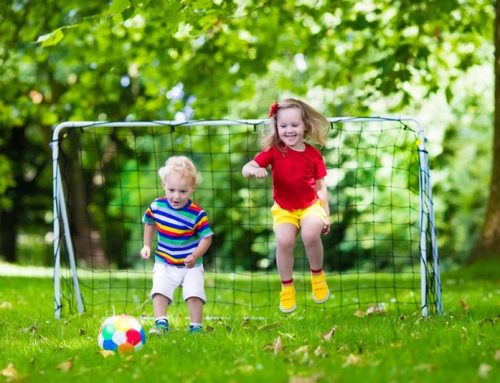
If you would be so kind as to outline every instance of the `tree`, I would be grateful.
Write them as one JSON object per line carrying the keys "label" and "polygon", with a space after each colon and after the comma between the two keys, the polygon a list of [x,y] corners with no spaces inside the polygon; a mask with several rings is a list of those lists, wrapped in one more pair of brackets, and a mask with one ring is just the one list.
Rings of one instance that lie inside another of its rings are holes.
{"label": "tree", "polygon": [[493,153],[491,176],[487,209],[486,214],[480,236],[473,249],[470,261],[475,261],[492,258],[500,260],[500,1],[496,1],[495,8],[494,33],[495,53],[494,69],[495,77],[495,105],[493,143],[492,147]]}
{"label": "tree", "polygon": [[[50,223],[51,201],[50,142],[50,127],[65,120],[137,120],[174,119],[177,112],[186,112],[192,119],[265,116],[268,103],[285,94],[309,97],[320,104],[325,113],[332,115],[370,114],[373,104],[389,98],[385,112],[400,112],[403,107],[417,103],[411,89],[415,86],[423,88],[424,97],[444,89],[449,94],[454,79],[481,59],[475,55],[476,48],[487,40],[491,5],[489,0],[466,2],[456,0],[402,1],[286,1],[276,2],[265,0],[237,1],[205,0],[177,1],[124,0],[102,1],[52,0],[23,2],[12,1],[5,5],[0,16],[0,86],[2,90],[0,117],[5,133],[0,139],[0,170],[5,172],[0,182],[1,255],[12,262],[17,259],[15,242],[21,232],[43,237]],[[169,97],[171,89],[182,89],[180,98]],[[23,221],[16,221],[15,215],[21,206]],[[15,147],[22,142],[29,147],[29,152]]]}

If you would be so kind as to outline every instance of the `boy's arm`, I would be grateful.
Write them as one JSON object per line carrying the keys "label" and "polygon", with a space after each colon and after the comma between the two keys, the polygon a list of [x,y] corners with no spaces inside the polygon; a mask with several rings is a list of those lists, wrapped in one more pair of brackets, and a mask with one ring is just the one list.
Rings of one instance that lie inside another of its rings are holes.
{"label": "boy's arm", "polygon": [[140,254],[143,259],[149,259],[149,258],[151,254],[151,248],[154,234],[155,230],[155,225],[147,223],[146,223],[144,227],[144,233],[143,240],[144,244],[142,250],[141,248]]}
{"label": "boy's arm", "polygon": [[330,230],[330,212],[328,199],[328,195],[327,186],[325,181],[324,178],[322,179],[316,180],[316,193],[320,202],[326,213],[327,217],[327,218],[323,232],[323,234],[327,234]]}
{"label": "boy's arm", "polygon": [[245,178],[255,177],[256,178],[263,178],[267,177],[268,173],[267,174],[267,169],[259,166],[257,162],[254,160],[252,160],[245,164],[242,169],[242,173]]}
{"label": "boy's arm", "polygon": [[191,268],[196,264],[197,259],[204,255],[211,245],[212,241],[212,236],[210,236],[201,239],[198,245],[191,255],[185,258],[185,262],[186,267]]}

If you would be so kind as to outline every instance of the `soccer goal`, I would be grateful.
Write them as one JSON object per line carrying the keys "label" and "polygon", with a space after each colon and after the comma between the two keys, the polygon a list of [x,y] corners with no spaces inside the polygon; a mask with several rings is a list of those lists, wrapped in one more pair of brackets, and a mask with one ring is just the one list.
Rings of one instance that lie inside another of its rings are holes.
{"label": "soccer goal", "polygon": [[[115,311],[147,316],[153,314],[150,299],[152,260],[143,261],[138,254],[143,242],[142,216],[151,202],[164,194],[157,171],[170,155],[186,155],[192,158],[204,178],[192,197],[205,209],[215,234],[212,245],[204,259],[207,300],[205,315],[221,316],[225,313],[248,315],[278,311],[280,283],[275,262],[275,242],[269,208],[272,204],[272,180],[247,180],[241,174],[241,167],[259,151],[258,137],[268,120],[157,121],[147,122],[66,122],[55,127],[51,144],[53,159],[54,301],[56,319],[66,314],[86,311],[105,314]],[[294,276],[299,310],[366,312],[376,310],[429,314],[442,312],[439,265],[428,156],[423,128],[416,119],[384,117],[356,118],[329,118],[330,130],[327,145],[321,149],[328,169],[327,181],[331,214],[331,232],[323,238],[325,253],[325,269],[332,295],[323,305],[315,304],[311,297],[308,263],[301,242],[296,245]],[[184,306],[179,295],[174,301],[174,308]]]}

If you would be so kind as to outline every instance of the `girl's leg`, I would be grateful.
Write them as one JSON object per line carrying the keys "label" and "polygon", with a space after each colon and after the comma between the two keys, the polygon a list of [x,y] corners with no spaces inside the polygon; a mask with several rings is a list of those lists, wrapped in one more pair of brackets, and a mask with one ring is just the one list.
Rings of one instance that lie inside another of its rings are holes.
{"label": "girl's leg", "polygon": [[311,279],[313,298],[316,303],[324,303],[329,297],[330,293],[323,270],[323,257],[324,259],[323,245],[321,240],[321,236],[324,226],[324,220],[315,215],[309,215],[302,220],[301,225],[301,235],[310,265],[311,273]]}
{"label": "girl's leg", "polygon": [[298,230],[293,224],[283,223],[278,225],[274,228],[277,244],[277,254],[276,254],[278,270],[282,281],[288,281],[293,279],[294,253],[295,240]]}
{"label": "girl's leg", "polygon": [[324,226],[324,222],[320,217],[313,215],[309,215],[302,220],[301,225],[301,236],[310,265],[311,270],[318,270],[323,268],[323,245],[321,240],[321,236]]}
{"label": "girl's leg", "polygon": [[281,279],[282,288],[280,294],[280,302],[279,307],[282,312],[288,313],[293,312],[296,308],[295,290],[293,282],[294,250],[295,241],[298,229],[293,224],[287,223],[283,223],[275,226],[275,230],[277,245],[277,264]]}

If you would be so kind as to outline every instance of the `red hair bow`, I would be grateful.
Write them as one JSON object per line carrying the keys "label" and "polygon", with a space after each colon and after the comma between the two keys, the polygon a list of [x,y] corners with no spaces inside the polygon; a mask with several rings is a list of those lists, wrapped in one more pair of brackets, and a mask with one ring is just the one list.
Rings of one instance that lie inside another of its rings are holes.
{"label": "red hair bow", "polygon": [[278,101],[276,101],[271,105],[269,113],[269,117],[273,117],[277,111],[279,107],[279,105]]}

